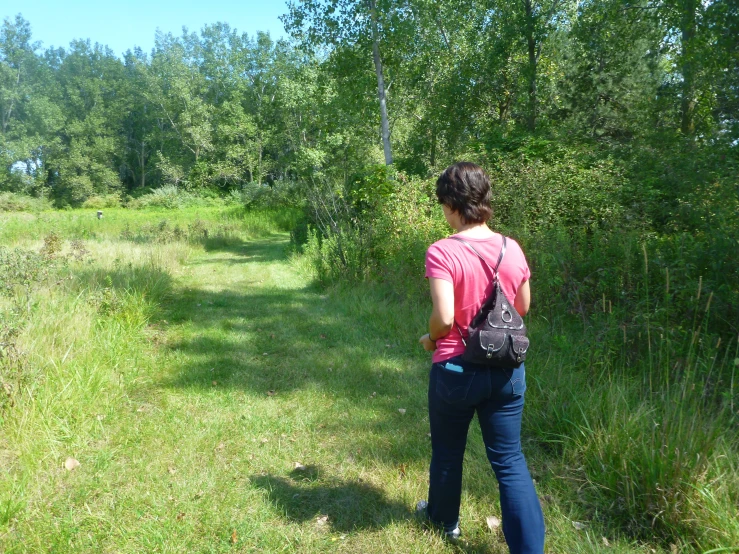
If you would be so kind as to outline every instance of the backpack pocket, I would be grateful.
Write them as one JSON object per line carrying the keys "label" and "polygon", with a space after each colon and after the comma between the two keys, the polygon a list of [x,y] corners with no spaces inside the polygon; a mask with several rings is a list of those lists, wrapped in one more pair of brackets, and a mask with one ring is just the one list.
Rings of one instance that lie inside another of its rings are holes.
{"label": "backpack pocket", "polygon": [[519,364],[525,361],[526,356],[529,346],[529,338],[524,335],[510,335],[511,349],[511,360],[517,364]]}
{"label": "backpack pocket", "polygon": [[463,355],[464,360],[483,365],[498,365],[497,360],[506,349],[506,346],[509,342],[507,332],[495,329],[484,328],[473,332],[468,341],[467,346]]}
{"label": "backpack pocket", "polygon": [[471,336],[463,355],[463,360],[479,364],[507,368],[515,368],[525,361],[526,356],[529,346],[529,338],[524,335],[513,335],[502,330],[486,328],[474,331]]}

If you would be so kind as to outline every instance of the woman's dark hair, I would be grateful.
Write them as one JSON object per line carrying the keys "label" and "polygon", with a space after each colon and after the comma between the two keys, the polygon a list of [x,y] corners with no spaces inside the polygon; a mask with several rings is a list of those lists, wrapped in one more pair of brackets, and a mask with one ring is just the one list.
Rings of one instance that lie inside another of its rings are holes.
{"label": "woman's dark hair", "polygon": [[467,224],[472,223],[485,223],[492,215],[490,184],[489,175],[479,166],[470,162],[459,162],[447,168],[436,181],[436,193],[439,203],[445,205],[460,214],[462,221]]}

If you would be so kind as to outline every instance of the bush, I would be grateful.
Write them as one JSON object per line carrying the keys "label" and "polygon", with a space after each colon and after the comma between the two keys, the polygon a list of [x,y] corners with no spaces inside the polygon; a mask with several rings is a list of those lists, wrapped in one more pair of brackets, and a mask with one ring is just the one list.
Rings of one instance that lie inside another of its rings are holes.
{"label": "bush", "polygon": [[339,231],[323,237],[316,229],[308,231],[307,241],[304,247],[304,252],[312,262],[318,281],[325,284],[337,281],[345,277],[351,280],[360,280],[368,276],[369,264],[366,234],[359,229],[347,227]]}
{"label": "bush", "polygon": [[27,250],[0,248],[0,295],[12,296],[17,286],[27,289],[35,288],[39,284],[47,280],[57,269],[62,260],[57,255],[61,246],[61,242],[57,235],[51,234],[46,238],[44,246],[39,253]]}
{"label": "bush", "polygon": [[[519,158],[502,160],[491,173],[494,219],[496,225],[523,231],[537,232],[554,227],[565,227],[569,229],[619,229],[627,222],[623,193],[626,182],[619,167],[608,160],[600,160],[588,165],[572,156],[565,156],[554,161],[530,160]],[[631,215],[630,228],[640,225]]]}
{"label": "bush", "polygon": [[131,200],[127,203],[127,207],[135,209],[140,209],[154,207],[172,209],[183,207],[190,201],[191,195],[188,193],[179,189],[173,185],[167,185],[157,189],[152,189],[151,193]]}
{"label": "bush", "polygon": [[2,425],[5,413],[15,405],[15,398],[24,383],[23,365],[25,361],[23,354],[16,344],[22,327],[22,320],[17,309],[4,313],[0,310],[0,425]]}
{"label": "bush", "polygon": [[84,208],[100,210],[106,208],[117,208],[121,206],[121,197],[119,193],[113,193],[115,194],[103,195],[97,195],[89,197],[83,202],[82,207]]}
{"label": "bush", "polygon": [[0,195],[0,212],[20,211],[31,212],[37,212],[50,209],[52,208],[51,202],[44,198],[40,198],[9,192],[2,192]]}
{"label": "bush", "polygon": [[29,316],[31,292],[47,283],[58,275],[60,269],[67,260],[59,255],[62,247],[62,242],[58,235],[51,233],[44,240],[44,244],[39,253],[22,249],[11,249],[0,247],[0,298],[7,299],[0,307],[0,425],[5,412],[15,404],[15,395],[21,391],[27,377],[24,373],[28,360],[16,343]]}
{"label": "bush", "polygon": [[[649,231],[643,221],[621,202],[623,178],[609,161],[587,167],[570,159],[549,166],[522,160],[501,163],[493,175],[495,200],[492,227],[517,239],[523,246],[533,273],[532,285],[536,312],[549,316],[563,309],[584,319],[603,310],[616,313],[629,333],[640,325],[643,316],[667,326],[691,321],[695,313],[694,299],[700,283],[705,299],[712,294],[712,333],[728,338],[739,334],[739,259],[734,256],[737,238],[723,227],[713,232],[658,234]],[[419,296],[419,281],[408,277],[423,278],[425,249],[433,242],[451,233],[436,200],[434,181],[399,177],[392,182],[392,193],[379,192],[372,197],[365,191],[358,203],[340,187],[325,185],[308,193],[308,224],[294,231],[294,240],[305,240],[309,227],[318,231],[309,252],[324,281],[367,275],[379,277],[404,297]]]}
{"label": "bush", "polygon": [[229,202],[216,195],[203,190],[203,194],[197,194],[186,191],[179,188],[174,185],[166,185],[157,189],[152,189],[150,193],[134,198],[129,198],[125,206],[131,209],[161,208],[168,209],[177,209],[189,207],[206,207],[221,206]]}
{"label": "bush", "polygon": [[[627,227],[641,231],[644,226],[624,209],[623,196],[625,180],[619,168],[609,160],[595,161],[580,159],[573,154],[562,152],[557,159],[546,161],[524,157],[501,159],[491,173],[494,212],[492,226],[517,238],[543,235],[553,229],[567,229],[569,233],[603,234]],[[381,274],[392,279],[405,294],[414,294],[408,287],[408,275],[423,275],[423,256],[429,244],[451,232],[436,201],[434,181],[410,178],[402,174],[391,174],[387,168],[372,167],[354,177],[347,188],[323,186],[308,192],[308,205],[312,208],[311,219],[324,239],[339,232],[346,235],[348,226],[358,231],[364,239],[365,254],[356,258],[367,260],[367,265],[375,265]],[[322,256],[334,254],[340,258],[345,256],[337,242],[334,250],[321,249]],[[336,265],[324,259],[315,263],[331,266]],[[311,252],[315,255],[319,252],[314,248]],[[354,275],[362,273],[351,269]]]}
{"label": "bush", "polygon": [[280,180],[270,184],[266,183],[260,184],[253,182],[247,183],[240,189],[233,189],[230,193],[231,199],[242,203],[245,207],[252,208],[268,208],[273,209],[285,207],[299,207],[302,203],[303,195],[298,182]]}
{"label": "bush", "polygon": [[399,181],[394,192],[381,198],[377,204],[375,221],[366,226],[371,229],[372,243],[372,258],[377,268],[375,275],[383,275],[385,280],[402,296],[409,298],[427,297],[427,289],[423,286],[425,252],[430,244],[450,234],[450,229],[444,217],[435,195],[434,182],[417,179]]}

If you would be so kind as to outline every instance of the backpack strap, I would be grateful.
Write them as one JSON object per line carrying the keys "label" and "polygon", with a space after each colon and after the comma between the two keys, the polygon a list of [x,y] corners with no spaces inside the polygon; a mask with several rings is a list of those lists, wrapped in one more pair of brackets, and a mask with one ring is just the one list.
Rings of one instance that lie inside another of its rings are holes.
{"label": "backpack strap", "polygon": [[[468,242],[461,238],[456,236],[450,236],[449,238],[464,244],[475,253],[479,259],[492,271],[494,280],[498,281],[498,270],[506,252],[506,247],[507,241],[505,235],[502,235],[502,246],[496,265],[494,269],[490,266],[483,256]],[[460,327],[455,319],[455,323],[465,348],[467,345],[464,336]]]}
{"label": "backpack strap", "polygon": [[494,272],[494,277],[497,278],[498,274],[498,270],[506,252],[507,242],[506,237],[502,234],[502,246],[496,265],[494,269],[490,266],[483,256],[468,242],[461,238],[456,236],[451,236],[447,238],[457,241],[465,245],[474,252],[477,256],[490,270]]}

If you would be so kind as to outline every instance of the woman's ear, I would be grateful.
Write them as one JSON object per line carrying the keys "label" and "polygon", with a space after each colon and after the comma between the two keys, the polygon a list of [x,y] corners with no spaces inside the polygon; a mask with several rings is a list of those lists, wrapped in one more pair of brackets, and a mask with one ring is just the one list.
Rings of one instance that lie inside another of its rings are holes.
{"label": "woman's ear", "polygon": [[457,230],[460,225],[461,220],[458,212],[454,210],[445,204],[442,204],[442,209],[446,219],[448,223],[453,229]]}

